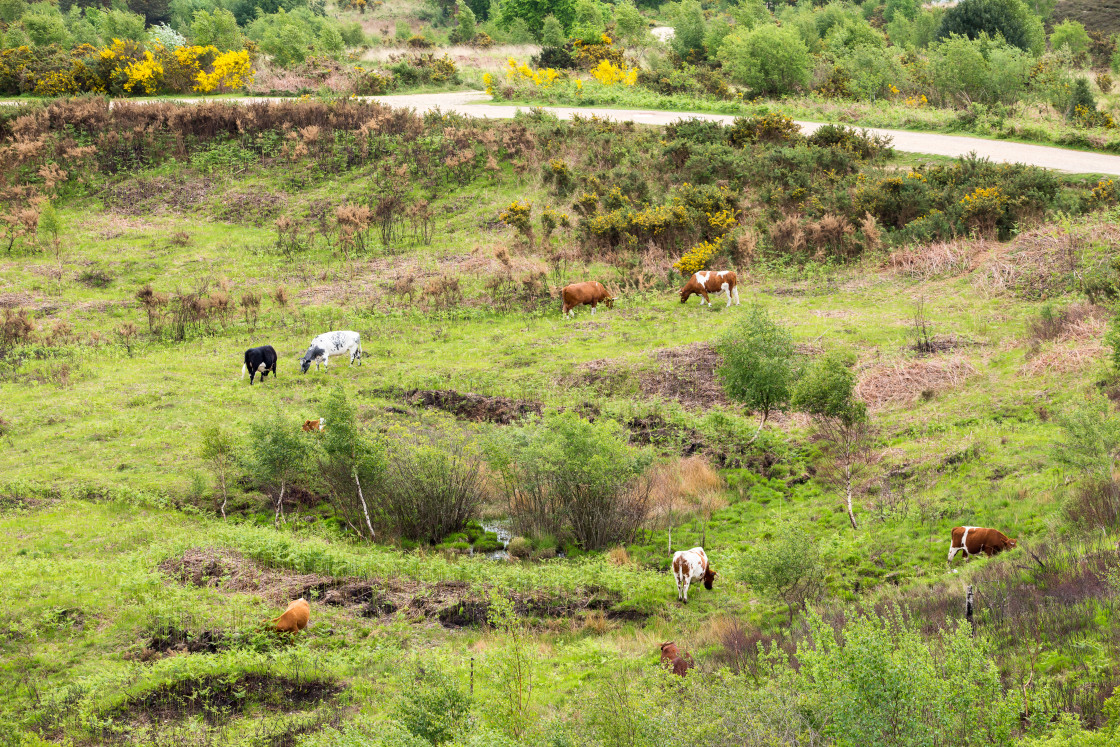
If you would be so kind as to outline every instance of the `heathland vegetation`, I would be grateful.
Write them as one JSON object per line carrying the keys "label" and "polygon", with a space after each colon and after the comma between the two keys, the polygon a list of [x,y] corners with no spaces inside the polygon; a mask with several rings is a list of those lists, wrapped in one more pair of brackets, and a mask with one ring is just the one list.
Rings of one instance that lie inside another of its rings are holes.
{"label": "heathland vegetation", "polygon": [[[1098,747],[1120,740],[1120,481],[1120,192],[1114,180],[1017,165],[899,155],[887,140],[833,123],[804,136],[791,111],[1114,148],[1106,76],[1115,41],[1064,22],[1063,8],[1005,0],[944,10],[902,3],[605,5],[589,2],[263,4],[185,0],[106,8],[2,1],[1,83],[26,98],[0,110],[0,572],[6,594],[0,633],[0,742],[16,744],[457,745],[931,745],[976,743]],[[485,84],[507,99],[713,108],[743,114],[730,125],[687,119],[656,129],[586,117],[563,122],[538,109],[504,122],[394,109],[348,94]],[[681,304],[677,291],[695,271],[735,269],[743,306]],[[945,565],[951,528],[993,526],[1019,541],[1012,551]],[[302,375],[297,362],[313,337],[333,329],[361,333],[361,366],[340,355]],[[669,567],[673,552],[703,545],[717,575],[710,591],[697,582],[681,605]],[[560,288],[586,279],[603,282],[616,302],[561,319]],[[127,101],[128,95],[262,91],[320,95],[252,102]],[[240,377],[244,350],[268,343],[280,353],[277,372],[252,384]],[[264,624],[301,596],[311,603],[306,631],[279,636]],[[660,644],[673,640],[695,665],[682,680],[658,666]],[[970,84],[1012,88],[937,92],[944,76],[967,73]],[[651,21],[676,30],[665,44],[648,34]],[[892,70],[886,89],[869,76]]]}

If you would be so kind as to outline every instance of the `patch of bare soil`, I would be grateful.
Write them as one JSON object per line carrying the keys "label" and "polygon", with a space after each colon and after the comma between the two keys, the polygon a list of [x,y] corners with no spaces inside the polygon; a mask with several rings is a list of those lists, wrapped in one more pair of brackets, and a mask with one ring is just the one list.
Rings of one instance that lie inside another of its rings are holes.
{"label": "patch of bare soil", "polygon": [[927,340],[913,343],[906,349],[922,354],[937,354],[982,345],[982,343],[954,333],[946,335],[942,334],[932,336]]}
{"label": "patch of bare soil", "polygon": [[632,442],[639,445],[648,445],[665,450],[678,452],[683,456],[690,456],[702,452],[705,446],[704,438],[697,430],[671,423],[657,413],[643,417],[633,417],[625,424],[631,434]]}
{"label": "patch of bare soil", "polygon": [[648,398],[657,397],[679,401],[685,408],[704,409],[717,405],[726,405],[730,402],[715,375],[722,358],[710,343],[695,343],[688,345],[656,350],[651,354],[657,364],[649,368],[634,368],[612,359],[595,360],[580,365],[577,383],[593,386],[608,393],[621,394],[630,392],[630,387],[636,386],[641,395]]}
{"label": "patch of bare soil", "polygon": [[106,187],[100,195],[107,206],[114,212],[128,215],[145,216],[164,211],[182,213],[197,206],[207,198],[212,190],[212,184],[208,179],[195,178],[187,180],[168,177],[153,177],[149,178],[132,179]]}
{"label": "patch of bare soil", "polygon": [[[490,606],[479,590],[462,581],[432,583],[403,579],[372,579],[340,578],[265,568],[235,552],[193,548],[179,557],[167,559],[158,567],[181,584],[219,588],[226,591],[259,593],[277,605],[285,605],[291,600],[302,596],[314,603],[343,608],[361,617],[373,618],[398,612],[415,621],[433,620],[448,628],[484,625]],[[527,593],[507,592],[518,614],[528,618],[577,618],[591,611],[603,611],[608,619],[645,619],[648,615],[639,611],[613,609],[621,600],[621,595],[603,590],[584,589],[566,593],[531,592]],[[206,637],[176,631],[167,637],[172,651],[190,650],[190,646],[225,646],[226,638],[212,634]]]}
{"label": "patch of bare soil", "polygon": [[406,391],[404,399],[409,405],[440,409],[453,414],[457,417],[478,422],[488,422],[502,424],[508,424],[530,415],[539,415],[543,412],[541,403],[498,396],[488,396],[471,393],[462,394],[454,390],[416,390]]}
{"label": "patch of bare soil", "polygon": [[873,411],[895,404],[908,404],[923,399],[929,399],[942,392],[956,387],[979,372],[968,360],[958,356],[944,359],[928,359],[906,360],[873,366],[861,376],[856,388],[857,397],[868,404]]}
{"label": "patch of bare soil", "polygon": [[110,711],[107,715],[133,722],[160,722],[200,716],[211,724],[221,723],[244,712],[265,710],[278,713],[313,708],[336,695],[344,689],[342,684],[332,678],[277,675],[261,673],[246,673],[234,678],[218,674],[186,678],[163,684],[154,689],[128,699]]}

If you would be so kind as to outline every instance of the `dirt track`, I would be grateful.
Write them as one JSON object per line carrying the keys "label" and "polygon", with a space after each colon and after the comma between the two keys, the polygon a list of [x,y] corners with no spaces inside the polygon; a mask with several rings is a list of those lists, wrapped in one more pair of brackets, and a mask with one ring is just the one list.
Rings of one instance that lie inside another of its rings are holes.
{"label": "dirt track", "polygon": [[[965,155],[972,151],[995,162],[1010,163],[1018,162],[1071,173],[1096,173],[1120,176],[1120,156],[1072,150],[1054,147],[961,136],[867,128],[872,133],[891,136],[895,149],[902,151],[954,157]],[[379,101],[398,107],[414,108],[421,112],[436,108],[479,118],[512,118],[520,107],[489,105],[487,94],[479,92],[447,93],[406,95],[374,97]],[[685,117],[730,123],[736,118],[731,115],[644,110],[560,107],[541,107],[564,120],[576,114],[587,117],[591,115],[644,124],[665,125]],[[820,127],[822,123],[798,121],[807,135]]]}

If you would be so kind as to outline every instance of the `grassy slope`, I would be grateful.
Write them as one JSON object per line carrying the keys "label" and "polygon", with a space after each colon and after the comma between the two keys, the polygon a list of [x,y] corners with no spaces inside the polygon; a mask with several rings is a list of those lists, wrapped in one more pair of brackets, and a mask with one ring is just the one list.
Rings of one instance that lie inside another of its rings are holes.
{"label": "grassy slope", "polygon": [[[38,312],[43,328],[65,319],[84,340],[95,330],[109,336],[126,320],[147,327],[132,295],[144,282],[164,291],[227,278],[233,295],[285,285],[295,299],[285,315],[267,303],[260,329],[251,335],[242,321],[185,344],[140,341],[130,358],[121,345],[68,344],[62,355],[27,361],[0,385],[0,415],[13,423],[10,441],[0,448],[0,473],[13,485],[142,491],[190,501],[195,476],[205,472],[195,447],[198,428],[215,421],[246,435],[255,420],[277,406],[298,419],[316,416],[316,403],[339,381],[357,396],[369,422],[449,422],[444,416],[413,410],[404,416],[385,413],[385,387],[454,388],[569,405],[589,401],[619,417],[658,411],[679,422],[711,430],[710,418],[640,395],[640,371],[655,366],[650,351],[716,338],[742,310],[679,305],[672,292],[627,296],[615,310],[564,322],[553,305],[536,312],[493,313],[479,300],[452,314],[430,311],[422,296],[412,305],[384,290],[402,264],[428,275],[463,270],[468,297],[477,296],[493,245],[515,243],[507,232],[483,227],[513,196],[548,201],[542,193],[509,180],[470,187],[439,202],[444,218],[434,244],[347,267],[324,251],[289,262],[269,252],[274,236],[268,228],[210,220],[234,194],[280,189],[273,176],[249,174],[236,181],[217,179],[206,199],[186,212],[125,217],[90,197],[62,210],[66,241],[61,286],[46,276],[50,255],[5,259],[0,265],[0,294]],[[978,371],[966,382],[926,400],[877,410],[879,470],[905,469],[912,490],[936,507],[931,522],[910,513],[874,523],[853,536],[835,495],[816,484],[728,473],[747,482],[712,519],[704,542],[726,573],[714,594],[701,593],[686,611],[674,605],[670,579],[652,569],[664,561],[664,533],[655,532],[631,551],[651,566],[624,572],[597,558],[590,567],[601,581],[655,614],[648,623],[582,630],[578,621],[538,637],[548,663],[539,688],[543,703],[561,709],[583,681],[619,659],[649,663],[658,641],[701,629],[707,618],[733,612],[772,625],[776,609],[756,602],[734,577],[738,553],[754,543],[782,516],[811,523],[829,562],[831,587],[843,597],[901,571],[901,582],[942,580],[947,528],[963,522],[1005,527],[1027,540],[1047,533],[1063,489],[1052,455],[1058,428],[1045,415],[1081,393],[1101,373],[1103,363],[1028,376],[1025,325],[1042,304],[983,291],[977,274],[919,283],[881,272],[872,264],[809,277],[781,268],[761,273],[743,286],[743,301],[759,300],[791,326],[799,343],[857,351],[864,371],[911,360],[909,327],[916,299],[924,298],[936,333],[961,335],[976,343],[941,356],[962,356]],[[232,548],[282,567],[348,576],[480,580],[494,575],[491,564],[351,548],[345,543],[242,526],[127,502],[62,502],[1,517],[4,577],[15,579],[9,608],[38,638],[25,637],[9,660],[3,708],[12,717],[29,701],[31,690],[84,681],[115,693],[139,676],[139,687],[194,666],[240,671],[258,661],[244,651],[167,659],[152,667],[120,659],[141,646],[157,620],[189,609],[193,628],[247,629],[268,613],[258,594],[223,594],[165,583],[155,570],[161,561],[196,545]],[[295,649],[269,655],[270,667],[310,666],[350,682],[355,697],[387,691],[404,675],[394,657],[416,647],[432,653],[461,675],[474,651],[485,665],[490,636],[395,620],[368,622],[318,604],[313,633]],[[366,365],[299,376],[294,361],[312,335],[329,328],[357,328],[365,339]],[[560,564],[501,567],[501,586],[568,589],[580,583],[579,567]],[[243,348],[267,341],[282,355],[280,379],[252,388],[238,378]],[[608,358],[630,370],[617,394],[580,385],[579,363]],[[361,189],[361,173],[290,196],[293,211],[319,197]],[[796,440],[792,468],[803,468],[812,454],[801,421],[779,421]],[[673,533],[676,548],[698,543],[702,529],[695,519]],[[91,267],[113,277],[106,288],[89,288],[74,278]],[[58,623],[59,610],[81,609],[86,624]],[[574,267],[559,282],[608,272]],[[731,409],[731,421],[746,432],[753,420]],[[185,247],[169,240],[177,230],[191,235]],[[57,384],[60,364],[70,366],[69,383]],[[694,631],[689,644],[700,647],[708,640]],[[1047,342],[1042,354],[1064,346]]]}

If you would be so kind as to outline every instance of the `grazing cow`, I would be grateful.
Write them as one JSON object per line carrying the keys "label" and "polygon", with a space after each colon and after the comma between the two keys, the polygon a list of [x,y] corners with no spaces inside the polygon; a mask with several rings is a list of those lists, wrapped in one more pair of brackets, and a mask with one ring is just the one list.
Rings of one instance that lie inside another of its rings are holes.
{"label": "grazing cow", "polygon": [[356,358],[360,366],[362,353],[359,333],[352,331],[333,331],[316,336],[311,342],[307,351],[300,360],[301,370],[303,374],[307,372],[312,362],[316,363],[317,371],[320,363],[324,367],[328,367],[329,357],[333,355],[339,355],[346,352],[350,352],[350,366]]}
{"label": "grazing cow", "polygon": [[561,293],[563,301],[562,314],[574,317],[574,307],[586,304],[592,306],[592,314],[594,314],[598,303],[604,303],[608,309],[612,308],[615,300],[601,283],[594,281],[570,284],[562,289]]}
{"label": "grazing cow", "polygon": [[283,614],[271,621],[275,630],[280,632],[297,633],[307,627],[309,621],[310,609],[308,602],[302,597],[291,602]]}
{"label": "grazing cow", "polygon": [[725,271],[702,271],[694,274],[680,291],[680,300],[683,305],[692,294],[702,295],[701,307],[706,303],[711,306],[708,293],[726,292],[727,296],[727,306],[730,307],[733,296],[736,306],[741,305],[737,288],[737,276],[735,272],[727,270]]}
{"label": "grazing cow", "polygon": [[242,380],[246,372],[250,372],[250,386],[255,376],[259,372],[262,384],[269,372],[277,376],[277,353],[271,345],[259,346],[245,350]]}
{"label": "grazing cow", "polygon": [[678,657],[672,660],[671,665],[672,672],[680,677],[684,677],[689,669],[695,666],[695,665],[690,654],[686,653],[683,657]]}
{"label": "grazing cow", "polygon": [[674,554],[672,568],[676,581],[679,601],[688,602],[687,596],[689,585],[694,581],[702,581],[705,588],[711,590],[716,573],[710,568],[707,556],[700,546],[687,551],[679,551]]}
{"label": "grazing cow", "polygon": [[1016,547],[1017,542],[995,529],[969,526],[960,526],[954,528],[951,533],[951,543],[947,561],[951,563],[957,552],[963,551],[966,558],[982,553],[989,557],[1002,551]]}
{"label": "grazing cow", "polygon": [[320,432],[325,430],[325,418],[320,418],[317,420],[306,420],[301,429],[305,432]]}

